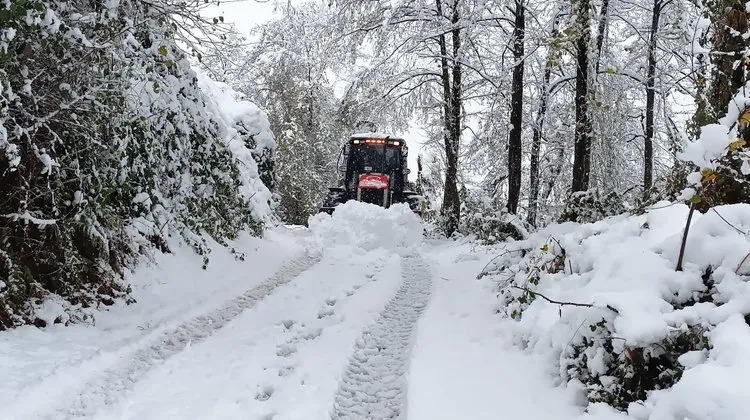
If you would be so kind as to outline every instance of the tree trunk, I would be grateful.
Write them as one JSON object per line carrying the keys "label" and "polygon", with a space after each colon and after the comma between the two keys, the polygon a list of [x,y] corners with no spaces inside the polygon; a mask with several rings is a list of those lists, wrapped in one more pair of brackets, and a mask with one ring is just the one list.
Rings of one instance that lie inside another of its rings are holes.
{"label": "tree trunk", "polygon": [[538,205],[539,189],[539,164],[541,144],[544,120],[547,108],[548,90],[549,82],[551,75],[551,68],[548,60],[548,64],[545,68],[539,108],[533,128],[532,145],[530,160],[530,196],[528,221],[532,226],[536,226],[536,221]]}
{"label": "tree trunk", "polygon": [[745,9],[745,3],[737,0],[719,0],[712,4],[711,17],[713,32],[713,50],[721,53],[711,56],[714,65],[709,99],[710,109],[714,111],[710,122],[715,121],[726,113],[728,104],[734,95],[745,83],[745,73],[746,65],[743,54],[747,47],[744,37],[748,29],[748,15]]}
{"label": "tree trunk", "polygon": [[[444,193],[441,214],[444,219],[444,230],[449,237],[457,230],[460,218],[460,200],[457,187],[459,143],[461,132],[461,69],[458,63],[458,56],[460,52],[460,29],[456,27],[460,17],[458,5],[454,3],[450,21],[454,27],[451,32],[453,45],[452,52],[453,56],[452,67],[449,67],[447,41],[444,34],[438,35],[438,41],[441,57],[440,61],[443,92],[444,136],[446,159],[446,167]],[[442,0],[436,0],[436,8],[438,15],[443,15]]]}
{"label": "tree trunk", "polygon": [[515,0],[515,23],[513,35],[514,41],[513,53],[515,64],[513,69],[512,80],[510,122],[511,126],[507,151],[508,159],[508,184],[509,188],[507,208],[509,213],[516,214],[520,197],[520,193],[522,177],[521,169],[522,159],[522,121],[523,99],[524,57],[525,15],[525,8],[522,0]]}
{"label": "tree trunk", "polygon": [[653,178],[653,147],[654,125],[655,80],[656,64],[655,50],[656,50],[657,35],[662,4],[660,0],[654,0],[652,16],[651,30],[648,49],[648,58],[646,86],[646,119],[644,146],[644,175],[643,182],[644,194],[648,193],[652,186]]}
{"label": "tree trunk", "polygon": [[[549,84],[551,76],[551,71],[555,61],[553,52],[548,52],[544,72],[539,107],[532,130],[532,148],[530,158],[530,187],[529,210],[527,220],[532,226],[536,226],[536,221],[540,188],[539,171],[539,164],[541,144],[545,116],[547,109],[547,102],[549,94]],[[553,25],[551,36],[552,39],[556,39],[558,35],[558,23],[559,16],[556,16]]]}
{"label": "tree trunk", "polygon": [[600,14],[597,31],[596,48],[597,50],[595,68],[595,74],[598,75],[599,71],[604,39],[607,25],[608,21],[608,12],[609,0],[602,0],[602,4]]}
{"label": "tree trunk", "polygon": [[588,81],[588,70],[589,62],[588,57],[590,40],[589,17],[590,0],[574,0],[573,10],[575,14],[577,35],[576,46],[576,57],[577,67],[575,93],[575,111],[576,117],[572,191],[584,191],[588,189],[590,172],[591,138],[591,123],[588,111],[589,88]]}

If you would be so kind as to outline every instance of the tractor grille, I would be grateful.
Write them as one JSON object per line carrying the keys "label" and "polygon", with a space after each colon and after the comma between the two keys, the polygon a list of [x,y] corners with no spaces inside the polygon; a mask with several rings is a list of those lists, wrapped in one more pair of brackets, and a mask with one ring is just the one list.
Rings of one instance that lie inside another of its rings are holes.
{"label": "tractor grille", "polygon": [[381,206],[385,205],[384,204],[384,190],[374,189],[361,189],[361,199],[360,201]]}

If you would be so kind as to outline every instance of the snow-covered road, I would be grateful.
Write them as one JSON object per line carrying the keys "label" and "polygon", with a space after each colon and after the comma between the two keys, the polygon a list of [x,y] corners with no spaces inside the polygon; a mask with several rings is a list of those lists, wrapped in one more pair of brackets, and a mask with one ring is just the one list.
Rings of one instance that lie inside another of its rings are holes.
{"label": "snow-covered road", "polygon": [[[221,268],[190,274],[202,281],[185,280],[202,299],[173,287],[176,278],[149,285],[141,282],[140,305],[152,308],[150,313],[137,312],[132,306],[119,306],[102,315],[99,325],[88,327],[52,327],[44,332],[28,327],[0,335],[0,377],[13,379],[0,383],[0,419],[247,419],[270,420],[391,419],[430,420],[499,418],[502,412],[513,418],[556,419],[573,418],[577,413],[570,394],[552,388],[542,364],[510,348],[509,327],[493,315],[493,292],[473,278],[492,254],[451,242],[424,242],[414,226],[396,217],[387,236],[377,222],[355,214],[355,219],[311,222],[311,229],[280,229],[262,240],[248,239],[243,248],[249,252],[244,262],[217,254]],[[158,263],[159,276],[175,276],[192,263],[175,254]],[[36,344],[43,340],[54,362],[42,363]]]}

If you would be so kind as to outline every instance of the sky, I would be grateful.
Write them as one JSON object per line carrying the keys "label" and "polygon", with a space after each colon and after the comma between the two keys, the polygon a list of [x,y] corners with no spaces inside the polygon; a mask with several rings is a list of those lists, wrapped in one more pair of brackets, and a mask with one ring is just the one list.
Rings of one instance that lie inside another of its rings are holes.
{"label": "sky", "polygon": [[271,19],[276,15],[280,15],[280,10],[276,9],[289,3],[294,4],[304,3],[298,0],[241,0],[235,1],[221,2],[219,6],[213,6],[205,10],[207,14],[213,13],[223,15],[226,21],[234,24],[239,31],[246,35],[257,25],[265,22]]}
{"label": "sky", "polygon": [[[223,16],[226,23],[233,23],[238,31],[252,39],[249,34],[254,27],[281,15],[284,6],[288,4],[302,4],[310,0],[243,0],[237,1],[221,2],[219,6],[212,6],[204,10],[205,16]],[[422,148],[422,143],[427,141],[422,131],[415,122],[407,132],[391,133],[404,137],[409,148],[408,164],[411,171],[408,179],[415,180],[417,173],[417,157]],[[342,143],[347,139],[331,139]]]}

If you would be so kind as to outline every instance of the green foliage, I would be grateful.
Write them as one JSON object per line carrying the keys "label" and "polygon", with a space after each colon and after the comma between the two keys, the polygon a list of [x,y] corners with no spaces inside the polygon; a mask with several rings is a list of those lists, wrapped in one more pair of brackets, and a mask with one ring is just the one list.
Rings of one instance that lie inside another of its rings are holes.
{"label": "green foliage", "polygon": [[612,216],[624,213],[626,210],[621,196],[613,191],[601,197],[597,189],[570,193],[564,203],[564,209],[558,220],[559,223],[567,222],[571,221],[581,223],[591,223]]}
{"label": "green foliage", "polygon": [[747,154],[750,149],[745,147],[744,139],[741,144],[734,148],[730,146],[725,156],[719,159],[715,170],[704,169],[701,173],[701,183],[699,196],[694,197],[697,210],[704,212],[713,207],[726,204],[750,203],[750,173],[744,174],[741,168],[748,158]]}

